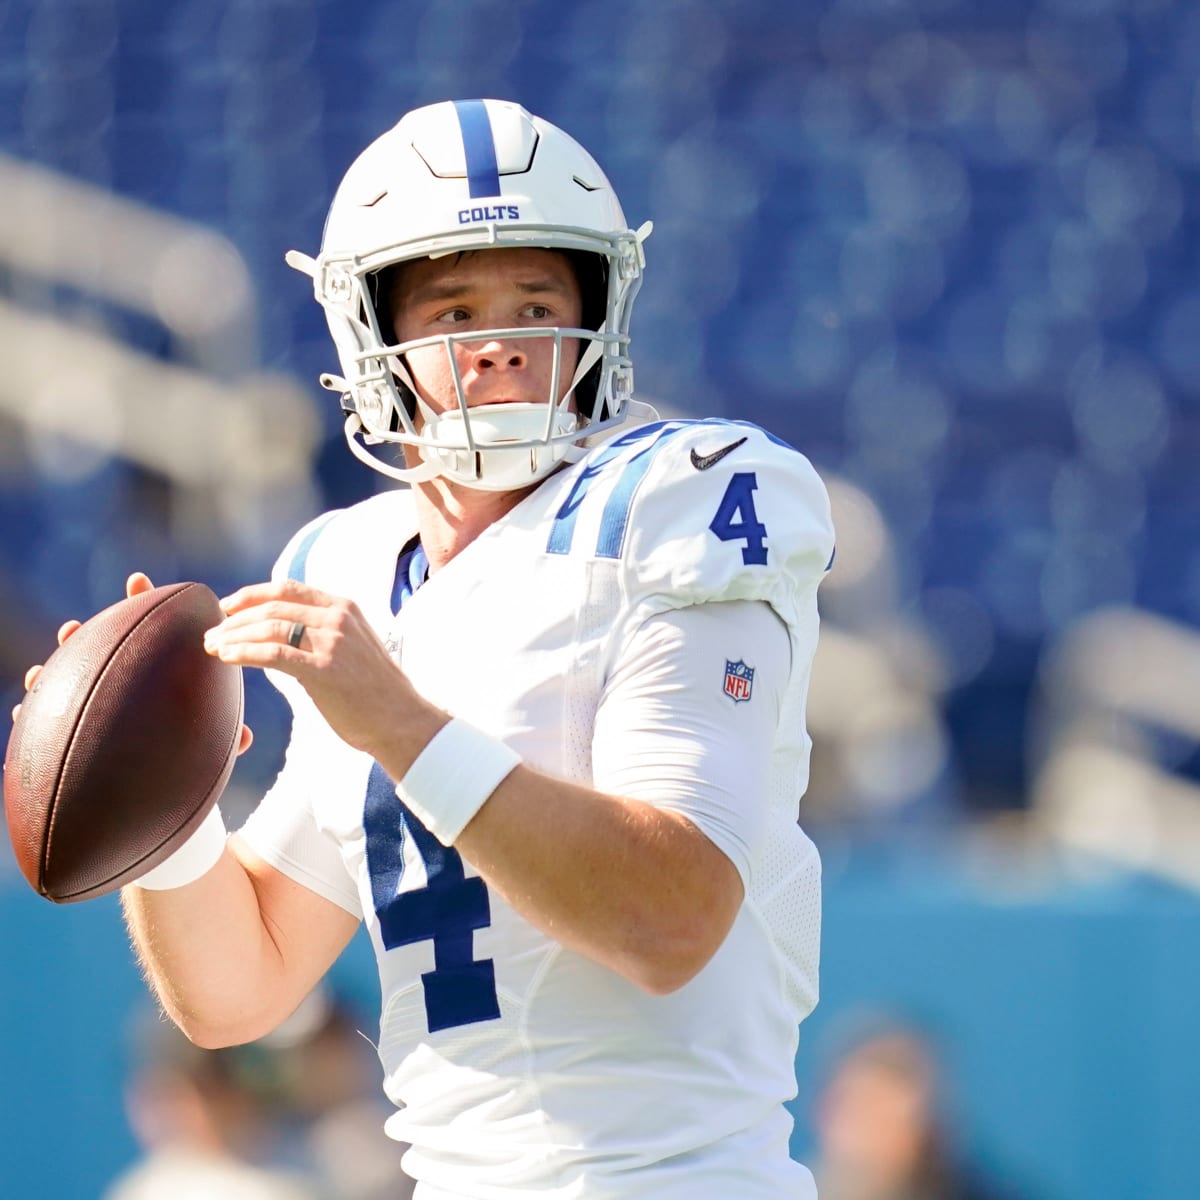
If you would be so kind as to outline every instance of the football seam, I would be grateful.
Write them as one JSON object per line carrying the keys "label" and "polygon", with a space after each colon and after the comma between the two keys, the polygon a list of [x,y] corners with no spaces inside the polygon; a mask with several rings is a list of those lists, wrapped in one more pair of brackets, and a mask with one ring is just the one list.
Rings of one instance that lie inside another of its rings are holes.
{"label": "football seam", "polygon": [[55,828],[59,796],[63,777],[73,753],[75,740],[79,726],[97,689],[107,674],[120,649],[136,630],[151,614],[168,601],[198,584],[189,582],[168,593],[148,608],[142,616],[126,633],[114,647],[111,655],[79,708],[78,716],[66,741],[66,749],[54,784],[41,861],[39,868],[39,891],[46,896],[46,878]]}

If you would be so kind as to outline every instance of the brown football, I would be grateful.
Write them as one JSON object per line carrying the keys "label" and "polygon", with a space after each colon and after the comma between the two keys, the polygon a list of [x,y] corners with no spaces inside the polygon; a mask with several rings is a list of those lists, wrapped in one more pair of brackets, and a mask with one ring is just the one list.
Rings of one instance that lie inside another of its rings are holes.
{"label": "brown football", "polygon": [[4,802],[9,832],[19,867],[36,892],[57,903],[81,900],[110,893],[160,863],[193,832],[220,797],[236,761],[243,710],[242,670],[207,655],[202,634],[223,619],[215,594],[201,583],[185,582],[156,588],[120,602],[92,617],[53,653],[24,700],[11,732],[4,764]]}

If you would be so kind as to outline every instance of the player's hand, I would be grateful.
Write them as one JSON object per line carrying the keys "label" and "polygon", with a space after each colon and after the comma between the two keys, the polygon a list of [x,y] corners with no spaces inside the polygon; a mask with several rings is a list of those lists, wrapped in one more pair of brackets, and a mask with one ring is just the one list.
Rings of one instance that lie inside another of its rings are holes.
{"label": "player's hand", "polygon": [[355,603],[296,581],[286,580],[246,586],[220,601],[226,619],[205,635],[208,653],[239,665],[275,669],[297,678],[334,732],[345,742],[385,763],[396,762],[397,741],[418,740],[422,746],[447,718],[419,696]]}
{"label": "player's hand", "polygon": [[[135,572],[128,577],[126,583],[126,597],[130,598],[153,589],[153,584],[149,577],[141,572]],[[60,647],[82,626],[82,622],[74,618],[63,623],[57,632],[57,643]],[[24,677],[24,687],[27,692],[32,689],[45,664],[38,664],[29,668]],[[253,734],[248,726],[242,725],[238,752],[239,756],[247,751],[252,744]],[[12,709],[12,720],[16,722],[21,708],[20,703]]]}

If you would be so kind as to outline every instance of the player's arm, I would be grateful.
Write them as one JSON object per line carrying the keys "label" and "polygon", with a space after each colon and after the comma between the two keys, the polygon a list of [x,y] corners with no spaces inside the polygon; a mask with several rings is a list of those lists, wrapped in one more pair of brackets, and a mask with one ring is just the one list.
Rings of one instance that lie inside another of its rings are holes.
{"label": "player's arm", "polygon": [[[519,913],[563,944],[601,962],[652,992],[671,992],[702,969],[727,934],[743,898],[743,878],[731,855],[736,836],[722,849],[688,814],[688,804],[708,776],[728,780],[726,813],[742,810],[746,842],[766,803],[766,771],[774,729],[772,695],[781,692],[790,664],[788,633],[766,604],[737,605],[743,652],[762,664],[760,720],[696,719],[698,691],[681,666],[692,660],[713,630],[700,622],[690,629],[649,629],[644,647],[630,645],[629,658],[643,663],[613,698],[597,728],[599,758],[621,759],[620,746],[639,761],[642,795],[614,794],[547,776],[520,764],[490,792],[452,842]],[[412,765],[448,722],[448,716],[418,695],[353,605],[292,581],[244,588],[224,603],[230,615],[209,639],[210,651],[228,661],[280,669],[300,680],[325,719],[344,741],[373,756],[394,780],[405,780]],[[288,645],[288,633],[296,620],[306,627],[299,648]],[[632,737],[649,720],[661,735],[648,741]],[[720,674],[710,677],[714,696],[722,685]]]}
{"label": "player's arm", "polygon": [[[125,917],[143,970],[168,1015],[198,1044],[215,1047],[253,1040],[278,1025],[290,1014],[337,957],[357,928],[358,919],[336,904],[293,881],[261,860],[234,836],[209,871],[181,887],[153,891],[132,884],[121,892]],[[132,597],[154,586],[144,574],[136,573],[127,581],[127,594]],[[78,619],[62,624],[57,637],[60,646],[81,627]],[[244,753],[253,741],[250,729],[243,726],[238,753]],[[42,668],[34,665],[25,676],[25,689],[32,687]]]}
{"label": "player's arm", "polygon": [[[781,699],[792,666],[788,630],[769,607],[761,602],[709,603],[649,619],[623,647],[598,711],[592,746],[594,788],[567,783],[520,765],[501,783],[459,836],[454,845],[517,910],[569,947],[598,960],[652,993],[670,993],[701,971],[725,939],[741,905],[769,805],[769,770]],[[727,657],[757,664],[753,686],[746,701],[735,701],[723,691]]]}
{"label": "player's arm", "polygon": [[362,920],[357,889],[335,840],[314,819],[313,806],[327,784],[329,745],[338,746],[300,689],[287,688],[286,696],[292,709],[292,730],[281,772],[244,825],[224,843],[224,855],[216,869],[198,880],[194,896],[185,888],[157,890],[175,879],[145,878],[123,895],[127,917],[149,976],[170,1014],[195,1040],[218,1045],[260,1037],[291,1013],[344,947]]}
{"label": "player's arm", "polygon": [[[197,1044],[210,1047],[238,1044],[264,1036],[291,1014],[340,954],[359,926],[359,916],[333,900],[337,894],[314,878],[314,887],[305,887],[260,857],[238,833],[227,839],[217,864],[198,878],[180,887],[127,886],[122,892],[122,908],[144,974],[170,1018]],[[299,717],[293,720],[293,742],[278,781],[255,815],[268,823],[304,828],[295,780],[312,773],[302,751],[310,739],[296,736]],[[131,590],[150,585],[135,576],[130,581]],[[337,865],[324,863],[324,875],[333,875]],[[249,747],[249,730],[244,730],[242,751]]]}
{"label": "player's arm", "polygon": [[291,1014],[348,944],[358,925],[357,919],[341,907],[292,880],[257,857],[235,834],[213,868],[192,882],[177,888],[150,890],[132,884],[122,890],[122,907],[143,971],[169,1017],[197,1044],[208,1047],[238,1044],[265,1035]]}
{"label": "player's arm", "polygon": [[727,935],[743,899],[743,882],[728,857],[684,816],[637,799],[611,795],[548,777],[522,765],[497,787],[454,844],[516,911],[564,945],[612,969],[652,994],[668,994],[685,984],[707,964]]}

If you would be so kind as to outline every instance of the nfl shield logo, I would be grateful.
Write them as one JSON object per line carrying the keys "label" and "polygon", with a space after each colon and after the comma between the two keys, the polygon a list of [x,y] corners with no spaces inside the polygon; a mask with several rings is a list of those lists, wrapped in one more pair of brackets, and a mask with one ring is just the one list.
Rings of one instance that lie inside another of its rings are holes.
{"label": "nfl shield logo", "polygon": [[749,667],[742,661],[732,662],[727,660],[725,665],[724,692],[736,702],[748,701],[751,696],[754,674],[754,669]]}

